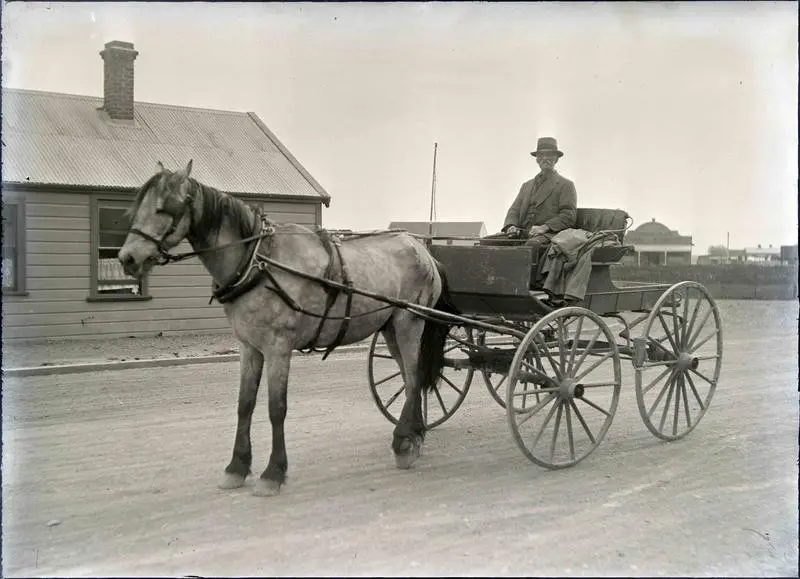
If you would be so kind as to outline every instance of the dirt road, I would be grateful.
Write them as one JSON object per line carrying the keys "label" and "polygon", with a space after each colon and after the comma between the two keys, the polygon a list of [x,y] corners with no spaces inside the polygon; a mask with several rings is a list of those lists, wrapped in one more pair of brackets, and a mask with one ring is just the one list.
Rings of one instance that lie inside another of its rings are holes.
{"label": "dirt road", "polygon": [[[503,412],[477,384],[456,416],[429,434],[423,456],[411,471],[396,471],[390,451],[391,425],[375,410],[366,386],[364,353],[299,359],[293,364],[287,434],[291,478],[279,497],[255,498],[246,488],[224,492],[215,486],[230,454],[234,430],[238,367],[236,363],[14,379],[3,383],[3,576],[248,575],[705,575],[796,576],[798,565],[798,427],[797,304],[790,304],[788,323],[727,321],[722,379],[709,413],[686,439],[670,444],[656,440],[643,426],[635,403],[633,372],[625,361],[623,395],[612,428],[600,447],[577,467],[551,472],[530,464],[514,445]],[[268,458],[270,431],[265,402],[257,408],[254,434],[256,473],[260,473]]]}

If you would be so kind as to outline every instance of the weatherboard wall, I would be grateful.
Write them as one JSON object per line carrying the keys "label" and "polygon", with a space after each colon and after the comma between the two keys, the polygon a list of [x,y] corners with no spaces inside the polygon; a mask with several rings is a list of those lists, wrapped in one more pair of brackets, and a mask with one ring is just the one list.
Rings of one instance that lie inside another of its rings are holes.
{"label": "weatherboard wall", "polygon": [[[22,199],[25,204],[26,295],[2,295],[2,325],[4,341],[70,338],[95,338],[170,334],[215,332],[229,327],[221,306],[216,302],[208,304],[211,293],[211,277],[197,259],[154,269],[147,280],[150,299],[138,301],[90,301],[92,260],[91,219],[92,195],[51,191],[6,191],[2,192],[4,200]],[[321,222],[320,202],[274,201],[241,196],[247,202],[260,204],[273,220],[312,226]],[[175,251],[189,251],[185,241]]]}

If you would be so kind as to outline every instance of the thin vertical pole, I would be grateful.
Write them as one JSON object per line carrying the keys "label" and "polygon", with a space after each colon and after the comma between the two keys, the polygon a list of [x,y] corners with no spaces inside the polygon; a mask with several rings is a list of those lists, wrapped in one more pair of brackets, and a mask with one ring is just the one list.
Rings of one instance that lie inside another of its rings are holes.
{"label": "thin vertical pole", "polygon": [[436,177],[436,165],[438,144],[435,141],[434,148],[432,180],[431,199],[430,204],[429,227],[429,236],[432,236],[432,226],[435,215],[435,199]]}

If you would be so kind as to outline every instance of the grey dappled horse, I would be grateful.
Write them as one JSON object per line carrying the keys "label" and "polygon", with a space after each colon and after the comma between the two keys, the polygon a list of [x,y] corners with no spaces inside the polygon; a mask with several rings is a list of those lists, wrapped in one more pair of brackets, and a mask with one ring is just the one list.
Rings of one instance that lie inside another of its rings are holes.
{"label": "grey dappled horse", "polygon": [[[252,490],[255,495],[276,495],[285,480],[288,465],[284,436],[284,422],[287,411],[287,385],[292,351],[312,347],[331,347],[360,341],[381,330],[390,351],[401,370],[406,390],[406,401],[393,436],[392,446],[398,468],[408,468],[419,455],[425,432],[420,395],[434,384],[442,368],[444,344],[448,326],[420,318],[397,302],[378,300],[348,290],[352,287],[380,296],[451,312],[443,271],[422,243],[409,234],[397,232],[363,235],[332,245],[322,234],[295,224],[276,224],[241,201],[190,178],[191,159],[184,170],[172,172],[158,163],[156,172],[140,189],[131,210],[131,228],[118,255],[125,272],[139,279],[153,267],[197,255],[214,279],[214,296],[218,298],[240,344],[240,383],[237,427],[232,456],[219,487],[229,489],[241,487],[250,472],[252,459],[250,429],[265,360],[267,369],[269,415],[272,426],[272,450],[268,464]],[[168,252],[186,238],[194,251],[176,257]],[[331,287],[299,274],[340,281],[340,286]],[[274,260],[266,264],[259,256]]]}

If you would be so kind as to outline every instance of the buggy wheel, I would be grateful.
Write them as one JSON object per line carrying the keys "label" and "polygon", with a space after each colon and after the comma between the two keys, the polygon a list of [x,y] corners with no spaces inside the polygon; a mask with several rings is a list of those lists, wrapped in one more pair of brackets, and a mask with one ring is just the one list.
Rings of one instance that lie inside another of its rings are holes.
{"label": "buggy wheel", "polygon": [[[480,364],[476,369],[491,396],[501,407],[506,408],[506,394],[505,390],[508,380],[508,373],[513,355],[520,343],[519,339],[507,334],[498,334],[477,329],[477,346],[491,348],[499,353],[495,356],[490,356],[485,363]],[[532,324],[524,324],[522,331],[528,330]]]}
{"label": "buggy wheel", "polygon": [[[427,429],[431,429],[442,424],[453,415],[464,401],[472,381],[474,369],[469,365],[464,349],[470,344],[474,344],[473,329],[452,326],[445,345],[445,366],[439,376],[439,380],[422,400],[423,417]],[[390,353],[380,332],[376,332],[370,346],[368,362],[368,380],[373,398],[379,410],[391,422],[397,425],[405,400],[405,385],[399,366]]]}
{"label": "buggy wheel", "polygon": [[642,336],[635,345],[634,357],[636,398],[643,421],[649,430],[658,438],[669,441],[680,439],[694,429],[708,409],[716,388],[721,368],[723,342],[721,320],[717,306],[705,287],[695,281],[685,281],[672,286],[659,298],[645,323]]}
{"label": "buggy wheel", "polygon": [[555,469],[573,466],[591,454],[607,433],[617,408],[621,386],[621,372],[619,351],[612,332],[600,316],[584,308],[568,307],[551,312],[538,321],[521,342],[510,369],[506,403],[508,421],[515,440],[523,454],[539,466]]}

